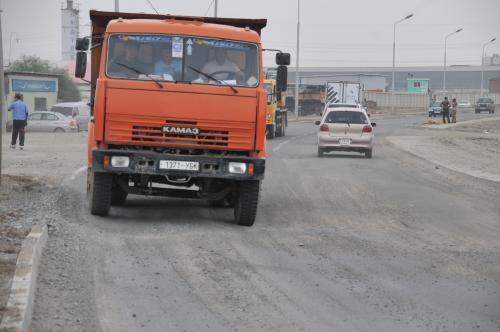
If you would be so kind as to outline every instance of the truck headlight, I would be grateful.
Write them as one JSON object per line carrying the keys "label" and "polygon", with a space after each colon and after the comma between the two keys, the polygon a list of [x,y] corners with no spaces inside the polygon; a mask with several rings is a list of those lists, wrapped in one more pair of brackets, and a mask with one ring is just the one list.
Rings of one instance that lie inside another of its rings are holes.
{"label": "truck headlight", "polygon": [[247,165],[246,163],[236,162],[229,162],[228,167],[229,165],[229,173],[238,174],[245,174],[247,170]]}
{"label": "truck headlight", "polygon": [[111,165],[112,167],[123,168],[129,167],[130,161],[129,157],[123,156],[112,156],[111,159]]}

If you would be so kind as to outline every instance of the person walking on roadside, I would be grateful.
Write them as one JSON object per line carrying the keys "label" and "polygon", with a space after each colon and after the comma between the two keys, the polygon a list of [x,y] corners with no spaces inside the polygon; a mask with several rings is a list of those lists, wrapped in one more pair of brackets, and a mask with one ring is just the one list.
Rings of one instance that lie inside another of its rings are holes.
{"label": "person walking on roadside", "polygon": [[450,107],[451,105],[448,99],[448,97],[445,97],[443,101],[441,103],[442,113],[443,123],[446,123],[446,118],[447,120],[447,122],[450,123]]}
{"label": "person walking on roadside", "polygon": [[28,113],[28,109],[27,105],[23,101],[23,95],[19,93],[16,93],[14,99],[16,100],[9,106],[8,111],[13,111],[13,122],[12,133],[11,148],[16,149],[17,139],[19,135],[19,143],[21,151],[24,147],[25,135],[25,128],[27,124]]}
{"label": "person walking on roadside", "polygon": [[451,115],[452,123],[456,123],[457,117],[457,110],[458,104],[455,97],[454,99],[453,97],[451,105]]}

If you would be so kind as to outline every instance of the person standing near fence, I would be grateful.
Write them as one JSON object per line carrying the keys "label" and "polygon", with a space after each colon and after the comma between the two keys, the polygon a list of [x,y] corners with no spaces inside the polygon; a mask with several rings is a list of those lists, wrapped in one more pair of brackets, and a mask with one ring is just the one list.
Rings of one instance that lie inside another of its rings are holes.
{"label": "person standing near fence", "polygon": [[452,123],[456,123],[457,121],[457,110],[458,104],[455,97],[454,99],[453,97],[451,105],[451,115]]}
{"label": "person standing near fence", "polygon": [[16,93],[14,99],[16,100],[9,106],[8,111],[12,111],[13,115],[12,137],[11,144],[11,148],[16,149],[17,139],[19,135],[19,143],[21,151],[24,147],[25,135],[25,128],[27,124],[28,113],[28,109],[27,105],[23,101],[23,95],[19,93]]}
{"label": "person standing near fence", "polygon": [[444,102],[441,102],[442,113],[443,123],[446,123],[446,118],[447,120],[447,122],[450,123],[450,107],[451,105],[448,99],[448,97],[445,97],[443,101]]}

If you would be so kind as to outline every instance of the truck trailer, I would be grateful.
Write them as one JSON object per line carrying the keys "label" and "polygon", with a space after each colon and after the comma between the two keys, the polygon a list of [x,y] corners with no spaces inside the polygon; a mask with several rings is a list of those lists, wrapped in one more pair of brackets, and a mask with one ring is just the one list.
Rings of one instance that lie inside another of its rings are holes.
{"label": "truck trailer", "polygon": [[[252,226],[255,220],[261,183],[264,177],[266,152],[266,98],[260,32],[266,25],[266,19],[243,19],[90,11],[92,34],[89,38],[79,38],[76,43],[77,55],[75,77],[84,78],[88,51],[91,55],[91,118],[88,131],[88,159],[87,198],[90,213],[106,217],[112,205],[122,205],[130,194],[174,197],[207,200],[214,205],[234,208],[234,218],[237,225]],[[277,84],[282,86],[290,59],[288,53],[276,57],[278,66]]]}

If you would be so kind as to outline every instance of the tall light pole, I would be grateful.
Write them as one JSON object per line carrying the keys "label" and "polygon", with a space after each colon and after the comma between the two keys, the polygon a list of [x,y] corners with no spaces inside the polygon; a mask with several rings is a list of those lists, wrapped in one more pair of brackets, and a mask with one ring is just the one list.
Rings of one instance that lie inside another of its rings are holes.
{"label": "tall light pole", "polygon": [[300,0],[297,0],[297,34],[296,55],[296,67],[295,74],[296,78],[295,83],[295,116],[298,120],[299,110],[299,64],[300,32]]}
{"label": "tall light pole", "polygon": [[214,17],[217,17],[218,15],[218,0],[215,0],[214,3]]}
{"label": "tall light pole", "polygon": [[447,39],[451,36],[462,31],[463,29],[461,28],[445,36],[445,42],[444,55],[444,59],[443,78],[443,93],[447,92],[446,91],[446,69],[447,51]]}
{"label": "tall light pole", "polygon": [[114,11],[117,12],[119,12],[119,0],[115,0],[114,3],[114,7],[115,7]]}
{"label": "tall light pole", "polygon": [[394,92],[395,94],[395,61],[396,45],[395,47],[396,39],[396,25],[401,22],[410,18],[414,16],[411,14],[395,22],[393,28],[393,52],[392,73],[392,79],[391,100],[391,108],[392,112],[394,111],[395,97]]}
{"label": "tall light pole", "polygon": [[481,67],[481,85],[480,96],[483,97],[483,92],[484,86],[483,88],[484,72],[484,62],[485,52],[485,48],[488,44],[492,43],[497,39],[495,38],[494,38],[487,42],[488,43],[483,44],[482,52]]}

